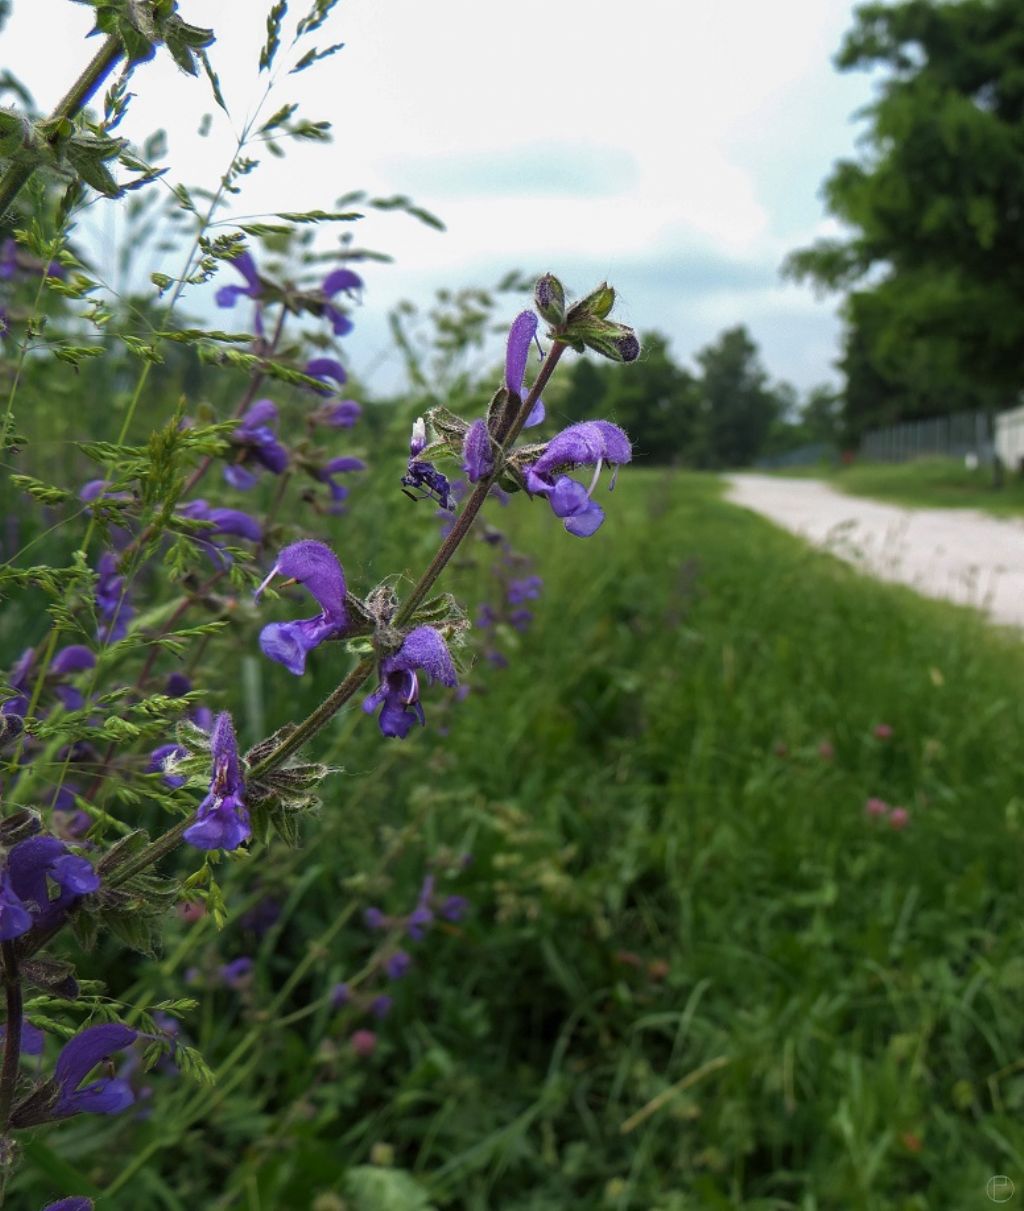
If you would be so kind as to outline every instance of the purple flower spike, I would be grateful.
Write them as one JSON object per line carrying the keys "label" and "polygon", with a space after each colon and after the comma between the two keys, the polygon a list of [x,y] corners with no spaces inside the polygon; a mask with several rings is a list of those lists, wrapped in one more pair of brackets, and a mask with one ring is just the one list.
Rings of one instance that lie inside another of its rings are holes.
{"label": "purple flower spike", "polygon": [[105,552],[100,558],[96,569],[98,576],[95,592],[95,600],[98,613],[102,621],[97,633],[99,639],[104,642],[114,643],[124,637],[127,631],[127,624],[134,615],[124,577],[118,574],[118,559],[112,552]]}
{"label": "purple flower spike", "polygon": [[138,1036],[136,1031],[118,1024],[105,1024],[86,1028],[67,1043],[58,1057],[53,1077],[59,1089],[58,1098],[51,1111],[52,1118],[62,1118],[79,1113],[115,1114],[134,1103],[134,1094],[126,1081],[103,1077],[80,1089],[82,1082],[95,1067],[113,1054],[131,1045]]}
{"label": "purple flower spike", "polygon": [[383,735],[395,738],[405,738],[415,722],[426,723],[419,699],[418,669],[433,679],[451,687],[457,684],[456,672],[443,637],[436,629],[424,625],[410,632],[398,652],[381,661],[381,686],[361,704],[365,713],[371,713],[380,707],[379,726]]}
{"label": "purple flower spike", "polygon": [[170,743],[158,747],[151,752],[149,761],[146,768],[147,773],[162,773],[164,783],[170,787],[176,789],[184,785],[187,779],[183,776],[167,772],[165,766],[167,762],[186,757],[186,751],[181,745]]}
{"label": "purple flower spike", "polygon": [[71,1196],[46,1206],[42,1211],[94,1211],[95,1204],[90,1198],[79,1196]]}
{"label": "purple flower spike", "polygon": [[0,941],[9,941],[27,932],[32,927],[32,918],[26,906],[13,889],[9,873],[5,871],[0,878]]}
{"label": "purple flower spike", "polygon": [[471,483],[475,483],[489,475],[494,469],[494,460],[491,445],[491,440],[484,419],[477,419],[470,426],[465,435],[463,447],[463,469]]}
{"label": "purple flower spike", "polygon": [[183,839],[195,847],[206,850],[222,849],[231,851],[238,848],[251,837],[249,814],[244,801],[245,788],[238,756],[237,743],[230,714],[223,711],[216,719],[211,737],[212,775],[209,793],[197,809],[196,820],[183,834]]}
{"label": "purple flower spike", "polygon": [[[535,337],[538,324],[537,316],[531,311],[527,310],[520,313],[512,323],[507,342],[505,376],[505,386],[510,393],[522,399],[522,394],[530,346]],[[544,404],[539,398],[535,403],[525,423],[524,428],[532,427],[542,423],[546,415]]]}
{"label": "purple flower spike", "polygon": [[232,308],[239,297],[258,298],[262,292],[262,288],[255,263],[250,253],[243,252],[231,261],[231,266],[240,273],[246,282],[245,286],[230,285],[222,287],[217,291],[215,299],[218,306],[224,308]]}
{"label": "purple flower spike", "polygon": [[321,607],[321,613],[313,618],[287,623],[273,623],[263,628],[260,637],[260,646],[265,655],[283,665],[296,676],[304,673],[307,653],[326,640],[339,638],[348,626],[345,605],[346,587],[343,570],[337,558],[326,545],[315,540],[304,540],[283,548],[273,569],[257,590],[257,597],[276,576],[281,575],[292,583],[302,584],[312,595]]}
{"label": "purple flower spike", "polygon": [[[616,466],[631,461],[631,447],[628,437],[618,426],[605,421],[587,421],[570,426],[557,435],[527,472],[526,480],[527,488],[531,493],[547,496],[554,513],[563,520],[567,531],[579,537],[590,537],[604,521],[604,511],[590,499],[602,467],[607,462]],[[588,489],[564,474],[557,474],[561,469],[591,464],[596,469]]]}

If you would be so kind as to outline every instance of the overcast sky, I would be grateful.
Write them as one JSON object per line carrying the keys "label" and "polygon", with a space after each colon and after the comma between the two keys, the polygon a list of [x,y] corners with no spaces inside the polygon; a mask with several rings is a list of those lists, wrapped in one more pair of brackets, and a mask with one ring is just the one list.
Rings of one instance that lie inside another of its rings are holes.
{"label": "overcast sky", "polygon": [[[281,75],[270,105],[298,99],[306,116],[333,122],[334,144],[300,148],[281,161],[267,155],[237,203],[239,215],[274,209],[328,208],[347,189],[406,193],[445,220],[444,235],[396,214],[374,215],[359,227],[358,242],[392,253],[394,265],[365,265],[367,291],[356,329],[342,344],[343,358],[382,391],[393,385],[394,363],[381,362],[387,308],[403,296],[428,305],[436,286],[493,285],[507,270],[554,271],[577,293],[607,277],[620,293],[616,319],[665,332],[682,362],[726,327],[745,322],[760,345],[769,373],[804,388],[834,377],[839,333],[835,304],[778,278],[784,254],[833,229],[819,199],[820,186],[834,160],[852,153],[859,128],[852,115],[872,97],[867,77],[837,74],[830,61],[852,19],[853,0],[544,0],[431,0],[342,0],[315,41],[346,43],[337,55],[296,76]],[[120,133],[139,141],[160,126],[168,131],[173,177],[212,187],[231,155],[236,132],[263,92],[255,71],[267,7],[258,0],[180,0],[183,17],[218,32],[212,53],[233,119],[217,112],[209,137],[197,137],[202,115],[213,110],[208,85],[178,73],[166,55],[137,69],[131,84],[136,97]],[[50,109],[92,53],[90,9],[64,0],[14,0],[12,17],[2,36],[2,59],[31,87],[41,108]],[[116,235],[116,207],[101,222]]]}

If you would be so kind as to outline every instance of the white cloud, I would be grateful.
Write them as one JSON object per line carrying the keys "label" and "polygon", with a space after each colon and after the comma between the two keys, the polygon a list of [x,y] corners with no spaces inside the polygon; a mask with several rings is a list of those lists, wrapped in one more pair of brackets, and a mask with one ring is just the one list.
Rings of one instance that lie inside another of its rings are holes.
{"label": "white cloud", "polygon": [[[685,272],[688,255],[704,253],[703,270],[721,264],[724,283],[698,304],[708,323],[727,314],[788,315],[793,333],[788,352],[780,339],[778,374],[808,375],[799,328],[813,318],[818,350],[822,312],[804,316],[785,289],[758,296],[727,272],[732,263],[760,273],[826,228],[815,193],[832,160],[853,144],[847,115],[869,96],[865,79],[837,79],[828,62],[851,18],[853,0],[635,0],[627,6],[605,0],[521,0],[513,7],[471,0],[342,0],[317,41],[345,41],[345,50],[308,71],[282,80],[279,100],[300,100],[308,116],[333,121],[334,146],[295,148],[284,162],[270,158],[246,183],[238,212],[327,206],[349,188],[412,193],[448,223],[444,236],[392,215],[373,217],[358,239],[396,254],[400,266],[370,273],[369,306],[393,299],[407,282],[462,285],[484,266],[558,267],[560,261],[591,265],[598,274],[617,263],[648,264],[652,281],[671,263]],[[138,69],[131,85],[137,95],[122,132],[139,140],[159,125],[168,129],[175,173],[191,182],[212,185],[231,156],[234,134],[259,95],[255,69],[267,5],[237,0],[181,0],[182,15],[219,33],[212,55],[236,119],[218,122],[206,141],[195,136],[202,114],[213,109],[207,84],[181,76],[163,53]],[[6,55],[49,108],[97,44],[83,41],[90,13],[62,0],[16,0],[4,37]],[[630,293],[633,322],[652,327],[665,319],[664,290],[646,304],[639,269]],[[65,31],[55,44],[44,32]]]}

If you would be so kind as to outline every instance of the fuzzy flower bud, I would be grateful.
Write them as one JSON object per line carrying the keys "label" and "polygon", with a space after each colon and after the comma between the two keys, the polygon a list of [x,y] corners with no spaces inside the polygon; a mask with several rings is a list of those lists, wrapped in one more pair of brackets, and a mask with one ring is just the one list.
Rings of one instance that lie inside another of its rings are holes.
{"label": "fuzzy flower bud", "polygon": [[534,293],[534,306],[538,313],[550,324],[557,327],[565,322],[565,293],[561,282],[552,273],[547,273],[537,281]]}

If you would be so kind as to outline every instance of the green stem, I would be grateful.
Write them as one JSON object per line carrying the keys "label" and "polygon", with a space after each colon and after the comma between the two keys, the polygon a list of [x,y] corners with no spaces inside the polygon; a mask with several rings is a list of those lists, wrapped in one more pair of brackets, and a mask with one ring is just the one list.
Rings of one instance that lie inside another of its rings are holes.
{"label": "green stem", "polygon": [[[52,147],[60,138],[59,127],[62,122],[73,117],[79,112],[123,55],[124,51],[122,42],[116,35],[110,35],[85,70],[51,114],[47,122],[55,124],[55,130],[48,136],[47,141]],[[10,165],[0,181],[0,218],[4,217],[17,195],[38,168],[39,164],[14,162]]]}
{"label": "green stem", "polygon": [[12,941],[5,941],[0,945],[3,961],[3,980],[6,1002],[6,1021],[3,1060],[0,1069],[0,1135],[5,1134],[9,1126],[11,1109],[18,1077],[23,1016],[22,1007],[22,992],[15,947]]}

